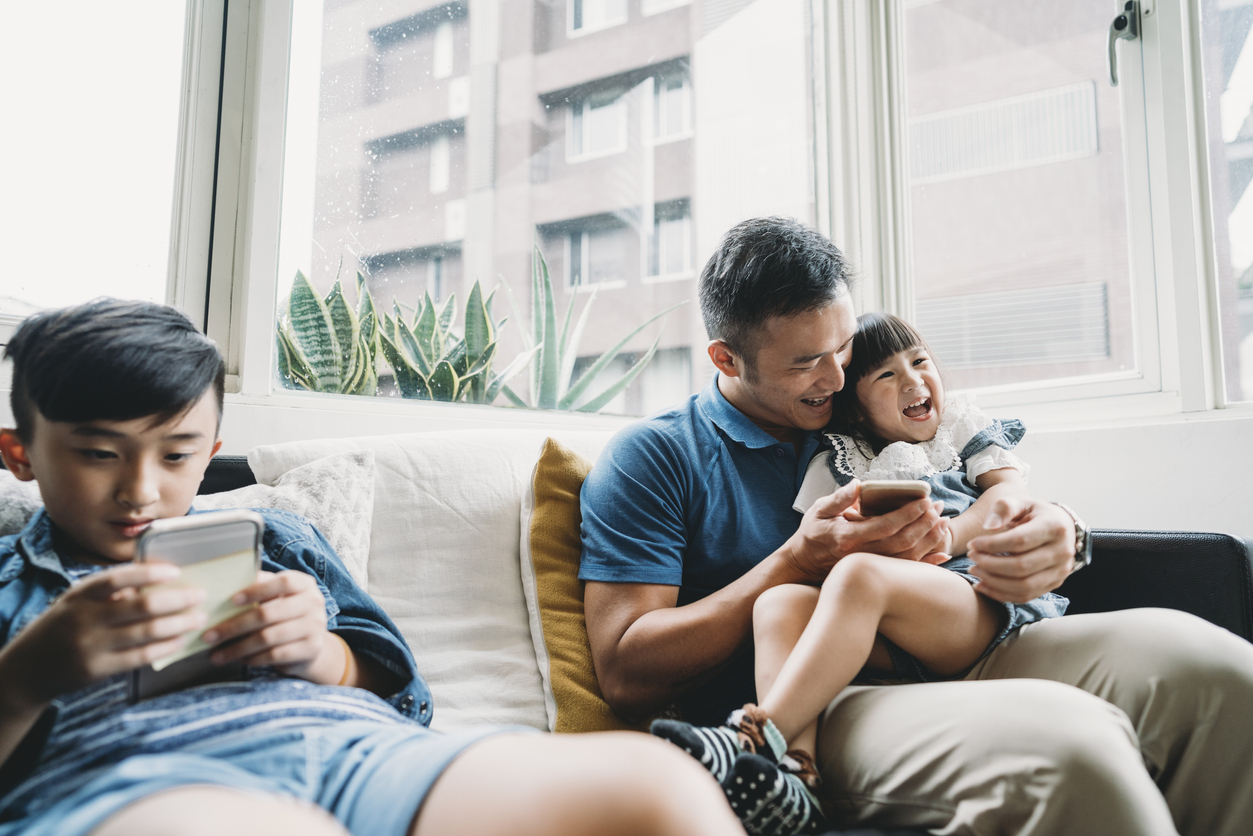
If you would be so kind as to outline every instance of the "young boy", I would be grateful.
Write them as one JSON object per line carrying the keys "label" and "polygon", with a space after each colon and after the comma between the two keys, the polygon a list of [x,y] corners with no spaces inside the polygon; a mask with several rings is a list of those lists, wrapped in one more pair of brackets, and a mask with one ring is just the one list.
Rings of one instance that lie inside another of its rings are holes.
{"label": "young boy", "polygon": [[218,450],[225,366],[215,346],[178,311],[161,305],[101,300],[83,306],[38,314],[23,324],[5,350],[13,366],[13,429],[0,430],[0,456],[17,479],[37,480],[45,505],[20,534],[0,541],[0,836],[173,833],[431,834],[454,833],[736,833],[740,829],[713,781],[678,751],[639,735],[596,735],[563,739],[496,727],[443,736],[429,731],[431,697],[398,630],[367,594],[355,586],[324,537],[296,515],[266,510],[261,573],[235,600],[257,605],[206,632],[215,663],[246,662],[247,681],[202,686],[130,704],[127,673],[175,650],[188,632],[206,627],[200,592],[169,586],[179,569],[167,564],[132,564],[136,540],[151,521],[187,514],[209,460]]}

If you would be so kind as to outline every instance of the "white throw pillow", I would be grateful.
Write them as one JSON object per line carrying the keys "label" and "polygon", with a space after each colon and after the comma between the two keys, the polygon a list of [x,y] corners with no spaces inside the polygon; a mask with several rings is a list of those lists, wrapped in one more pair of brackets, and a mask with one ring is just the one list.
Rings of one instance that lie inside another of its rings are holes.
{"label": "white throw pillow", "polygon": [[0,470],[0,537],[19,533],[34,514],[42,507],[43,503],[37,484],[33,481],[27,482],[19,481],[9,470]]}
{"label": "white throw pillow", "polygon": [[[522,503],[542,442],[551,433],[541,430],[474,430],[296,442],[253,449],[248,460],[259,481],[270,483],[292,468],[344,450],[374,450],[377,476],[369,564],[369,591],[402,630],[435,697],[434,728],[453,730],[486,723],[513,723],[548,729],[548,720],[520,576],[519,525]],[[608,438],[608,433],[567,433],[559,437],[581,451],[592,445],[582,437],[595,437],[598,446]]]}
{"label": "white throw pillow", "polygon": [[196,497],[192,506],[198,510],[215,510],[239,508],[270,508],[290,511],[304,516],[327,538],[356,582],[364,589],[368,582],[367,562],[370,548],[370,522],[374,505],[375,467],[373,450],[346,451],[319,459],[286,472],[271,484],[256,484],[230,491]]}

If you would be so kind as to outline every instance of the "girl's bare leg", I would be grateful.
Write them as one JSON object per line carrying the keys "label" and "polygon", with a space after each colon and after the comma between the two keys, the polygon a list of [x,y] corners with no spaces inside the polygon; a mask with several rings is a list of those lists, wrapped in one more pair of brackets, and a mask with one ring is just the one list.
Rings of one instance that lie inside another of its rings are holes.
{"label": "girl's bare leg", "polygon": [[967,581],[947,570],[926,564],[868,554],[856,554],[843,558],[829,573],[807,624],[760,705],[789,742],[807,734],[822,710],[854,677],[871,656],[879,632],[938,673],[956,673],[976,661],[1000,628],[1001,606],[981,598]]}
{"label": "girl's bare leg", "polygon": [[[769,694],[780,671],[800,639],[818,604],[820,593],[818,588],[806,585],[786,584],[769,588],[758,597],[753,612],[756,693],[759,704]],[[793,738],[788,738],[789,746],[813,754],[816,748],[817,718]]]}
{"label": "girl's bare leg", "polygon": [[449,766],[430,792],[411,830],[413,836],[453,836],[470,833],[483,836],[541,836],[558,833],[568,836],[611,836],[633,834],[701,836],[744,834],[718,785],[700,765],[670,744],[639,734],[629,732],[580,735],[504,735],[487,738],[468,749]]}

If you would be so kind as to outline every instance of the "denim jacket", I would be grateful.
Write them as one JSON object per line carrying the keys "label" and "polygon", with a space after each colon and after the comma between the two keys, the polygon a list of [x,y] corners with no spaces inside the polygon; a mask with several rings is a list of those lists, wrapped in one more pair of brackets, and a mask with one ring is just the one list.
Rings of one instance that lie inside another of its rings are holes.
{"label": "denim jacket", "polygon": [[[326,539],[306,519],[290,512],[258,508],[265,521],[261,566],[266,571],[298,570],[313,576],[326,602],[328,628],[343,638],[356,653],[366,655],[396,675],[404,685],[385,700],[404,716],[429,726],[434,709],[429,688],[417,670],[414,658],[397,627],[370,596],[356,585]],[[54,548],[52,523],[45,510],[38,511],[19,534],[0,538],[0,648],[6,644],[50,605],[82,572],[70,572]]]}

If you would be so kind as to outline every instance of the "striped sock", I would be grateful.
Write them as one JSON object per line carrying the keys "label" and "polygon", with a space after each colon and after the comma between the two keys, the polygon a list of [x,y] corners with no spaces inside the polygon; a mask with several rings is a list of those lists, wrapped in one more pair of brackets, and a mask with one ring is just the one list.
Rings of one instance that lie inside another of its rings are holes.
{"label": "striped sock", "polygon": [[788,773],[767,758],[752,753],[742,753],[737,757],[727,775],[720,783],[729,802],[749,834],[753,836],[792,836],[796,834],[816,834],[826,827],[826,822],[816,799],[797,775]]}
{"label": "striped sock", "polygon": [[742,753],[737,734],[733,729],[726,727],[697,727],[679,720],[655,720],[650,727],[650,733],[682,748],[705,766],[720,784],[727,776],[733,763]]}

